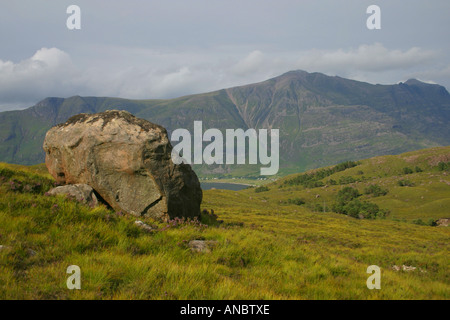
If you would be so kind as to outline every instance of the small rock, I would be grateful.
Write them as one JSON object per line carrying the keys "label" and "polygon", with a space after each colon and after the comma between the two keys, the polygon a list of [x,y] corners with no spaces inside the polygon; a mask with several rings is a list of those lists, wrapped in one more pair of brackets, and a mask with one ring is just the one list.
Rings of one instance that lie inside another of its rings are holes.
{"label": "small rock", "polygon": [[401,269],[399,266],[394,265],[392,268],[394,271],[398,271],[402,270],[407,272],[416,270],[417,269],[416,267],[403,265],[402,265]]}
{"label": "small rock", "polygon": [[94,192],[93,188],[88,185],[84,184],[75,184],[71,185],[60,186],[52,189],[47,194],[52,195],[64,194],[75,199],[77,201],[85,204],[91,207],[94,207],[98,205],[98,200]]}
{"label": "small rock", "polygon": [[403,271],[412,271],[416,270],[416,267],[403,265],[402,267]]}
{"label": "small rock", "polygon": [[191,240],[188,244],[188,245],[194,253],[195,252],[204,252],[209,253],[213,247],[217,245],[218,243],[217,241],[209,240]]}
{"label": "small rock", "polygon": [[139,220],[136,220],[135,223],[137,226],[148,232],[151,232],[155,230],[155,229],[150,226],[151,225],[146,224],[143,222]]}

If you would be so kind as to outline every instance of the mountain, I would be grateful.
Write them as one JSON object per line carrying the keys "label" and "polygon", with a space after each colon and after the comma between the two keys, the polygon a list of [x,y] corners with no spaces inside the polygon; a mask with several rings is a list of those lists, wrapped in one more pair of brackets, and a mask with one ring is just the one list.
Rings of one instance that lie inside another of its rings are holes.
{"label": "mountain", "polygon": [[[259,83],[166,100],[131,100],[118,98],[94,97],[46,98],[34,106],[20,111],[0,112],[0,161],[21,164],[36,164],[44,161],[42,145],[46,131],[52,126],[67,120],[70,116],[81,113],[93,113],[113,109],[127,110],[137,116],[164,126],[170,132],[178,128],[193,129],[194,120],[203,120],[203,130],[209,128],[228,129],[269,128],[280,129],[280,173],[289,173],[338,163],[347,160],[352,160],[387,154],[395,154],[429,147],[450,145],[450,94],[443,86],[424,83],[414,79],[394,85],[376,85],[318,73],[310,73],[303,71],[292,71]],[[202,174],[209,173],[242,175],[259,172],[259,164],[257,171],[254,166],[234,168],[201,166],[195,169]]]}

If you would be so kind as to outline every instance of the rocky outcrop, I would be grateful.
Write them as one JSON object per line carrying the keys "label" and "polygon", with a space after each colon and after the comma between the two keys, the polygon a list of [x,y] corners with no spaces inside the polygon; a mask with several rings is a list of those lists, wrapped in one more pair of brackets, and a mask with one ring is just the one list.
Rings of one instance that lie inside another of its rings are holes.
{"label": "rocky outcrop", "polygon": [[43,146],[46,153],[46,164],[49,171],[59,184],[86,184],[92,187],[113,209],[135,215],[166,219],[177,217],[199,217],[202,193],[199,181],[194,171],[186,164],[175,165],[170,158],[172,148],[165,129],[160,126],[136,117],[125,111],[114,110],[96,114],[80,114],[69,119],[66,123],[53,127],[47,132]]}

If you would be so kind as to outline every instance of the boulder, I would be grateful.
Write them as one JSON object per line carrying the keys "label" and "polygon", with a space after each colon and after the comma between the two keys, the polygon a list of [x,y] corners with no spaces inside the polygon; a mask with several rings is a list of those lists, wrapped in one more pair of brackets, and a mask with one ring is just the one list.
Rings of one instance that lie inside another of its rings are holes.
{"label": "boulder", "polygon": [[197,175],[188,164],[174,164],[171,159],[172,148],[166,130],[160,126],[134,116],[128,112],[114,110],[95,114],[80,114],[70,118],[67,122],[53,127],[47,132],[43,147],[46,153],[46,167],[59,184],[86,184],[92,187],[113,209],[138,216],[146,216],[165,220],[177,217],[199,217],[202,192]]}
{"label": "boulder", "polygon": [[94,207],[98,205],[98,200],[94,192],[93,188],[86,184],[76,184],[72,185],[59,186],[48,191],[48,195],[53,195],[63,194],[74,199],[79,202],[87,205],[91,207]]}

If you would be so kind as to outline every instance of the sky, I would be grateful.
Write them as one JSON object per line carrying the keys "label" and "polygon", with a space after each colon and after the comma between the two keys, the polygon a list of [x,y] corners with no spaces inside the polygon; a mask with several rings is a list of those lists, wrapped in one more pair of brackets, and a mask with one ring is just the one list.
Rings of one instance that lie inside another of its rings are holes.
{"label": "sky", "polygon": [[[161,99],[206,92],[263,81],[292,70],[324,73],[371,83],[392,84],[414,78],[450,88],[450,18],[450,0],[370,0],[276,0],[173,0],[155,1],[129,0],[125,1],[109,0],[0,0],[0,111],[28,108],[46,97],[95,96],[106,96],[136,99]],[[70,4],[80,7],[80,29],[69,30],[65,22],[72,15],[66,12]],[[370,4],[380,7],[380,29],[368,29],[366,23],[371,14],[366,12]]]}

